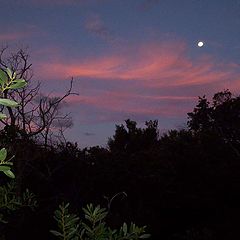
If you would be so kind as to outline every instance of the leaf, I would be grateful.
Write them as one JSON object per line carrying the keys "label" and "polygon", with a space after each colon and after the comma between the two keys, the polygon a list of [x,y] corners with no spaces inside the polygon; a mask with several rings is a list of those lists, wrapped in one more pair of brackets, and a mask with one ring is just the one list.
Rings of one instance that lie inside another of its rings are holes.
{"label": "leaf", "polygon": [[11,169],[9,166],[1,166],[0,164],[0,171],[4,171],[3,172],[7,171]]}
{"label": "leaf", "polygon": [[27,83],[24,79],[17,79],[16,81],[15,79],[9,87],[9,89],[16,89],[25,87]]}
{"label": "leaf", "polygon": [[4,215],[2,214],[0,214],[0,223],[5,223],[3,224],[9,223],[3,219],[4,217]]}
{"label": "leaf", "polygon": [[69,237],[74,235],[78,230],[78,228],[76,227],[72,227],[74,228],[70,228],[68,231],[68,235]]}
{"label": "leaf", "polygon": [[142,235],[138,238],[143,239],[150,238],[152,236],[149,234],[144,234]]}
{"label": "leaf", "polygon": [[6,71],[10,79],[11,78],[12,80],[13,75],[12,71],[10,70],[12,69],[6,68]]}
{"label": "leaf", "polygon": [[0,70],[0,84],[2,85],[7,82],[8,78],[6,73],[1,69]]}
{"label": "leaf", "polygon": [[63,237],[63,234],[59,233],[59,232],[54,230],[50,230],[51,233],[58,237]]}
{"label": "leaf", "polygon": [[124,235],[125,237],[127,234],[127,225],[124,221],[124,223],[122,227]]}
{"label": "leaf", "polygon": [[93,233],[93,231],[88,225],[83,222],[82,225],[87,232],[89,233]]}
{"label": "leaf", "polygon": [[17,74],[16,72],[13,72],[13,79],[15,79]]}
{"label": "leaf", "polygon": [[14,164],[11,162],[4,162],[4,165],[8,165],[12,166]]}
{"label": "leaf", "polygon": [[9,177],[11,178],[15,178],[15,177],[14,173],[10,170],[5,171],[3,173]]}
{"label": "leaf", "polygon": [[6,159],[7,155],[7,150],[4,148],[3,147],[0,151],[0,161],[4,161]]}
{"label": "leaf", "polygon": [[0,104],[8,107],[16,107],[20,105],[15,101],[4,98],[0,98]]}
{"label": "leaf", "polygon": [[0,119],[4,119],[7,118],[7,115],[2,113],[0,113]]}

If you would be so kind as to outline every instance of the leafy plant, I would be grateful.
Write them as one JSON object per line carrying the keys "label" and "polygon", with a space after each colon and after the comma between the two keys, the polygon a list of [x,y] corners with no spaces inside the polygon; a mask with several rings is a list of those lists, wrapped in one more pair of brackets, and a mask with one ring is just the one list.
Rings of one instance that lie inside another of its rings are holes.
{"label": "leafy plant", "polygon": [[146,234],[145,231],[146,227],[139,227],[132,223],[128,226],[125,222],[119,230],[115,229],[113,230],[107,226],[105,220],[108,213],[105,208],[101,208],[99,205],[95,207],[91,204],[87,205],[86,208],[83,208],[84,215],[84,219],[80,220],[80,218],[75,214],[71,214],[69,211],[69,204],[63,204],[59,205],[59,209],[55,211],[54,218],[57,222],[58,230],[51,230],[50,232],[60,239],[63,240],[129,240],[146,239],[150,237],[150,234]]}
{"label": "leafy plant", "polygon": [[[13,90],[25,87],[27,83],[24,79],[17,79],[16,76],[17,75],[16,72],[12,72],[9,68],[7,68],[4,70],[0,69],[0,89],[3,94],[9,90]],[[19,105],[16,101],[5,98],[0,98],[0,104],[5,106],[8,107],[16,107]],[[5,118],[5,115],[1,115],[1,118]]]}
{"label": "leafy plant", "polygon": [[[14,182],[11,182],[4,186],[0,186],[0,223],[7,223],[6,216],[17,210],[21,208],[28,207],[32,209],[36,208],[37,203],[34,194],[27,189],[22,195],[18,196],[16,193],[16,187]],[[0,69],[0,104],[9,109],[19,106],[17,102],[6,98],[6,93],[10,90],[14,90],[26,86],[27,82],[23,79],[17,79],[16,76],[17,76],[16,72],[12,72],[8,67],[4,70]],[[15,178],[15,176],[11,169],[12,165],[11,159],[15,156],[13,156],[7,160],[7,150],[4,148],[0,148],[0,171],[4,173],[7,176],[11,178]],[[5,119],[7,116],[2,111],[0,114],[0,120]],[[0,238],[4,237],[4,233],[0,232]]]}
{"label": "leafy plant", "polygon": [[19,196],[16,195],[16,187],[15,182],[11,181],[11,182],[7,184],[4,186],[0,186],[0,222],[5,223],[7,223],[7,220],[3,217],[10,214],[13,212],[21,208],[28,207],[32,209],[33,211],[37,206],[37,202],[34,194],[32,193],[27,189]]}
{"label": "leafy plant", "polygon": [[11,166],[14,165],[10,161],[14,156],[8,160],[6,160],[7,156],[7,150],[4,148],[3,147],[0,151],[0,171],[1,171],[6,175],[11,178],[15,178],[15,176],[13,172],[11,170]]}
{"label": "leafy plant", "polygon": [[64,203],[60,205],[59,204],[59,209],[55,211],[54,218],[57,222],[59,231],[51,230],[50,232],[61,239],[68,240],[73,239],[77,239],[78,234],[79,230],[79,226],[78,221],[79,223],[79,217],[77,217],[77,215],[69,213],[69,203],[65,205]]}
{"label": "leafy plant", "polygon": [[[17,76],[16,72],[12,72],[8,67],[4,70],[0,69],[0,92],[1,94],[5,94],[8,90],[12,90],[24,87],[28,83],[23,79],[17,79],[16,76]],[[1,171],[6,175],[11,178],[15,178],[14,174],[11,170],[12,163],[10,161],[14,156],[6,161],[7,154],[7,150],[5,148],[1,148],[3,149],[0,149],[0,171]],[[18,103],[15,101],[5,98],[0,97],[0,105],[2,105],[9,108],[17,107]],[[0,113],[0,120],[7,118],[6,114],[2,113]]]}

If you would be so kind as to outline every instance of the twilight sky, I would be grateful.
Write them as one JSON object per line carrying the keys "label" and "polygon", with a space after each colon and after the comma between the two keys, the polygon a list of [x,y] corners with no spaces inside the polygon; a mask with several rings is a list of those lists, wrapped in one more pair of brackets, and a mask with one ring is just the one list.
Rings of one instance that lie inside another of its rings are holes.
{"label": "twilight sky", "polygon": [[[42,81],[42,91],[54,95],[60,95],[68,88],[71,77],[74,77],[74,91],[79,93],[79,96],[70,96],[67,100],[68,104],[63,111],[72,113],[74,125],[66,134],[69,140],[78,142],[80,147],[95,145],[105,145],[108,138],[114,134],[115,124],[123,123],[125,119],[130,118],[137,121],[141,125],[147,120],[159,119],[160,130],[183,127],[186,123],[187,112],[191,111],[197,102],[197,97],[205,94],[210,98],[215,92],[229,88],[233,93],[238,94],[240,89],[240,0],[61,0],[0,0],[1,5],[0,24],[0,45],[8,44],[11,48],[28,45],[34,72],[34,79]],[[201,40],[206,44],[201,48],[197,47],[197,42]]]}

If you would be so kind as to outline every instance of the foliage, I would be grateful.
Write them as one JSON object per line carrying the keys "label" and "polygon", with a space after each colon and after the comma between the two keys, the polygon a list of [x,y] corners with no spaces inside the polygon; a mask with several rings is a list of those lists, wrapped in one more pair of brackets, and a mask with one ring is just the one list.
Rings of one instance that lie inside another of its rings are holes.
{"label": "foliage", "polygon": [[228,131],[228,133],[232,133],[238,129],[240,125],[239,122],[240,114],[239,116],[240,110],[240,97],[233,97],[229,90],[225,90],[214,94],[211,104],[207,99],[206,96],[200,97],[198,103],[192,112],[187,114],[189,119],[188,123],[189,129],[196,132],[207,131],[219,131],[217,132],[223,131],[226,135]]}
{"label": "foliage", "polygon": [[229,90],[225,90],[214,94],[211,105],[204,95],[199,101],[197,105],[191,113],[188,113],[188,119],[189,117],[188,125],[191,131],[200,134],[206,134],[208,133],[215,134],[234,151],[237,156],[240,157],[240,151],[239,153],[240,143],[240,96],[234,97]]}
{"label": "foliage", "polygon": [[146,128],[141,128],[137,127],[137,123],[136,122],[129,119],[125,120],[126,128],[123,124],[121,125],[116,125],[116,129],[114,137],[109,139],[108,144],[110,151],[115,151],[115,152],[119,151],[130,152],[134,152],[151,147],[157,142],[158,138],[158,122],[157,120],[153,121],[152,120],[145,122],[145,124]]}
{"label": "foliage", "polygon": [[[4,94],[4,96],[6,96],[5,94],[7,91],[22,88],[26,86],[27,82],[23,79],[17,79],[16,76],[16,72],[12,72],[9,68],[6,68],[5,71],[1,69],[0,70],[0,93]],[[9,161],[12,159],[6,160],[7,155],[7,151],[5,148],[1,148],[3,149],[0,149],[0,171],[1,171],[6,175],[11,178],[15,178],[15,174],[11,171],[11,167],[12,163]],[[11,112],[11,108],[19,106],[17,102],[6,98],[0,98],[0,105],[7,107]],[[0,115],[0,120],[6,119],[7,115],[3,113],[2,112]]]}
{"label": "foliage", "polygon": [[188,113],[188,116],[190,120],[188,122],[189,127],[193,130],[196,131],[206,130],[210,128],[211,127],[212,119],[211,117],[212,107],[210,107],[210,104],[205,95],[203,97],[199,97],[199,101],[192,113]]}
{"label": "foliage", "polygon": [[19,196],[16,195],[16,186],[14,181],[12,181],[3,186],[0,186],[0,220],[3,224],[4,223],[8,222],[4,218],[4,216],[11,214],[15,211],[20,209],[23,208],[28,207],[33,210],[37,207],[37,203],[35,195],[32,193],[27,189]]}
{"label": "foliage", "polygon": [[[6,68],[4,72],[1,68],[0,71],[0,90],[3,94],[10,90],[12,90],[22,88],[26,86],[27,82],[23,79],[17,79],[16,76],[16,72],[12,72],[9,68]],[[5,106],[8,107],[16,107],[19,105],[16,101],[5,98],[0,98],[0,104]],[[5,118],[5,116],[1,116],[4,118]]]}
{"label": "foliage", "polygon": [[87,205],[87,207],[83,209],[84,215],[84,219],[80,221],[78,216],[69,212],[69,204],[64,204],[64,203],[58,207],[60,208],[55,211],[55,215],[54,217],[58,224],[58,231],[52,230],[51,229],[51,233],[63,240],[98,240],[126,240],[145,239],[150,237],[150,235],[145,233],[145,227],[139,227],[132,223],[128,226],[125,222],[119,230],[114,229],[114,230],[107,226],[105,220],[108,213],[105,208],[100,208],[99,205],[95,207],[91,204]]}
{"label": "foliage", "polygon": [[[25,207],[29,207],[32,209],[36,208],[37,203],[34,195],[27,189],[19,197],[16,193],[16,187],[15,182],[11,182],[6,185],[0,186],[0,223],[7,223],[6,216],[10,215],[15,211]],[[9,112],[12,113],[12,108],[18,107],[20,105],[16,101],[6,98],[8,91],[14,90],[25,87],[27,83],[24,79],[18,79],[16,72],[12,72],[9,68],[5,68],[4,70],[0,69],[0,93],[4,96],[0,98],[0,105],[8,109]],[[15,156],[13,156],[7,160],[7,151],[5,147],[0,150],[0,171],[2,172],[7,176],[11,178],[15,178],[15,174],[11,171],[11,167],[13,163],[9,161]],[[3,113],[0,113],[0,121],[3,121],[3,119],[7,118],[7,115]],[[3,237],[2,233],[0,237]]]}
{"label": "foliage", "polygon": [[[41,203],[32,221],[25,219],[26,228],[20,231],[25,239],[49,239],[49,229],[53,229],[52,224],[49,219],[49,212],[54,211],[56,203],[63,201],[70,202],[74,210],[90,202],[104,204],[108,196],[112,196],[117,192],[123,192],[127,193],[127,198],[117,198],[111,206],[111,212],[100,222],[105,224],[99,231],[99,239],[105,232],[110,233],[109,223],[112,229],[118,229],[114,236],[123,237],[120,232],[122,222],[130,223],[134,219],[140,226],[146,223],[149,227],[154,239],[239,239],[239,228],[237,219],[240,213],[240,192],[235,190],[240,188],[240,164],[239,160],[240,142],[240,98],[226,91],[215,94],[211,101],[203,96],[189,115],[189,124],[187,128],[178,130],[171,130],[158,137],[157,125],[153,121],[149,126],[139,127],[135,121],[129,120],[116,127],[114,135],[109,141],[108,147],[92,147],[81,150],[76,144],[69,142],[58,147],[46,149],[28,141],[17,141],[9,148],[5,142],[5,137],[0,137],[0,141],[4,143],[10,155],[17,155],[17,160],[14,165],[20,189],[33,188]],[[81,231],[84,230],[82,239],[89,239],[95,235],[91,222],[82,215],[86,212],[75,215],[70,212],[68,206],[64,213],[59,209],[59,216],[64,216],[64,223],[72,221],[73,225],[59,224],[55,232],[59,239],[63,239],[63,228],[72,235],[65,234],[65,238],[80,239]],[[41,230],[36,237],[35,231],[40,226]],[[8,239],[15,239],[19,236],[17,234],[13,237]],[[131,226],[127,225],[128,234]],[[104,239],[111,239],[108,234]],[[18,173],[22,170],[21,179]],[[17,226],[23,226],[17,222]],[[122,232],[126,227],[122,226]],[[29,238],[24,237],[27,233]],[[98,221],[95,226],[99,225]]]}
{"label": "foliage", "polygon": [[59,205],[59,210],[56,210],[55,213],[54,219],[56,220],[58,224],[58,228],[60,232],[53,230],[49,231],[53,234],[61,239],[67,240],[72,239],[77,239],[77,236],[79,228],[79,223],[78,225],[79,217],[76,216],[78,215],[72,214],[70,214],[68,209],[69,205],[70,204],[61,204],[63,205]]}
{"label": "foliage", "polygon": [[12,162],[9,161],[12,159],[6,160],[7,156],[7,150],[4,148],[3,147],[0,151],[0,171],[1,171],[6,175],[11,178],[15,178],[15,176],[11,170]]}

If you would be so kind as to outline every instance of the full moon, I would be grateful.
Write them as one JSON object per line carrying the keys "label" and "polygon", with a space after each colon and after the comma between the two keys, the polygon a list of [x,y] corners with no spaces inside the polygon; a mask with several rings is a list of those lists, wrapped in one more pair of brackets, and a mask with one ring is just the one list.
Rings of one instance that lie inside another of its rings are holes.
{"label": "full moon", "polygon": [[204,43],[201,41],[199,41],[197,45],[199,46],[197,47],[201,47],[199,48],[203,47]]}

